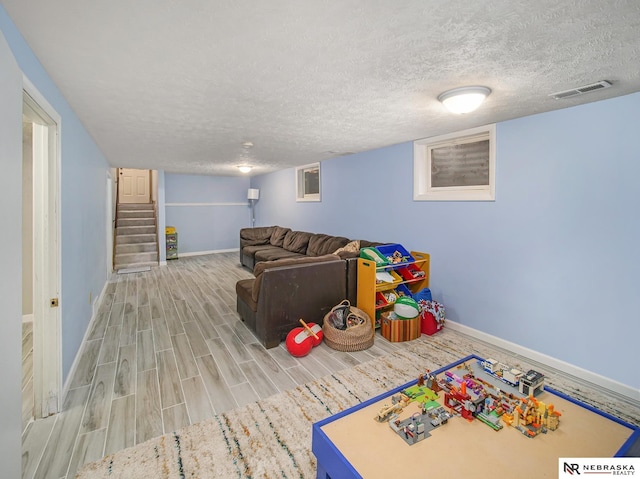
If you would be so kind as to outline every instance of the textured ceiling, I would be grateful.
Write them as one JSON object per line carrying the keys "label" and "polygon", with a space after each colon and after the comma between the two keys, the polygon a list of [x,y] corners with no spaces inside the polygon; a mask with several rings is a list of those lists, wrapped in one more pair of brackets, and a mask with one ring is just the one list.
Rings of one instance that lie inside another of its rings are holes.
{"label": "textured ceiling", "polygon": [[[113,166],[160,169],[172,172],[225,175],[238,175],[237,164],[254,165],[253,175],[398,143],[640,91],[640,0],[573,1],[551,0],[522,1],[362,0],[230,0],[0,0],[38,58]],[[476,84],[489,86],[494,92],[476,113],[460,116],[449,114],[435,98],[446,89]],[[606,79],[614,83],[612,88],[564,100],[553,100],[548,94]],[[242,148],[244,142],[254,143],[253,149]]]}

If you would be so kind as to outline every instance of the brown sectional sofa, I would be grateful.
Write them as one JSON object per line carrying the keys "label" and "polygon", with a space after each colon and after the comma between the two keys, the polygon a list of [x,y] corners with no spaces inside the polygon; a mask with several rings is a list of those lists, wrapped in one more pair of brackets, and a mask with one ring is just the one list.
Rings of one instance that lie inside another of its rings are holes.
{"label": "brown sectional sofa", "polygon": [[[289,228],[285,228],[277,226],[266,227],[246,228],[240,230],[240,261],[242,265],[250,269],[254,268],[256,263],[263,261],[271,261],[284,258],[305,257],[316,257],[334,253],[338,249],[343,247],[350,242],[348,238],[323,234],[317,234],[299,231],[293,231]],[[341,257],[345,258],[350,255],[344,253]]]}
{"label": "brown sectional sofa", "polygon": [[357,288],[357,260],[360,247],[373,246],[381,244],[360,240],[356,246],[347,238],[343,237],[297,231],[277,226],[246,228],[240,230],[240,260],[242,265],[253,270],[255,278],[242,280],[236,284],[237,310],[241,318],[251,329],[266,348],[276,347],[294,327],[299,326],[299,319],[322,324],[324,316],[331,308],[346,298],[355,304]]}

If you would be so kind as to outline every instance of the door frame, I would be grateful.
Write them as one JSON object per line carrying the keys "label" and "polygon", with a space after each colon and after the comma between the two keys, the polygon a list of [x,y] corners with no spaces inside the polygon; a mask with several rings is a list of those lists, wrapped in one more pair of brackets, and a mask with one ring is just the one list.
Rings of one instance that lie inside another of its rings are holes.
{"label": "door frame", "polygon": [[[61,316],[64,305],[61,296],[61,231],[60,198],[61,170],[60,166],[62,118],[27,77],[23,73],[23,101],[41,115],[44,125],[34,124],[34,144],[33,167],[34,195],[33,202],[34,276],[33,301],[34,305],[33,354],[34,414],[36,419],[58,413],[60,409],[62,384],[61,337]],[[57,299],[59,306],[52,306],[52,299]]]}
{"label": "door frame", "polygon": [[114,235],[115,229],[115,220],[113,212],[113,200],[114,182],[110,171],[107,171],[106,176],[106,242],[107,247],[106,264],[106,276],[108,281],[113,272],[115,241]]}

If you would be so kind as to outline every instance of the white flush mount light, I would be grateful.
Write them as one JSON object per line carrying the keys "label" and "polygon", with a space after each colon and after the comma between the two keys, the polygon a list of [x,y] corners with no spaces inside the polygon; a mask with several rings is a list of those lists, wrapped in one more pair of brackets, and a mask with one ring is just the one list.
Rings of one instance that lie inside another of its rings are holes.
{"label": "white flush mount light", "polygon": [[252,169],[252,167],[250,166],[246,166],[242,165],[244,166],[238,166],[238,169],[243,173],[247,173],[251,171]]}
{"label": "white flush mount light", "polygon": [[450,112],[458,114],[467,113],[471,112],[477,109],[491,92],[490,88],[482,86],[470,86],[468,87],[463,87],[450,90],[439,95],[438,98]]}

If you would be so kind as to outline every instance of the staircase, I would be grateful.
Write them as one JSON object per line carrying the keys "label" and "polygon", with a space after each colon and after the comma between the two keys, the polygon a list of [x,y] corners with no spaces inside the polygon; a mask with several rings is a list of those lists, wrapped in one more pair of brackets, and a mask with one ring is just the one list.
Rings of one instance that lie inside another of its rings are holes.
{"label": "staircase", "polygon": [[115,255],[114,270],[158,265],[158,251],[156,217],[154,203],[144,204],[123,204],[116,205]]}

